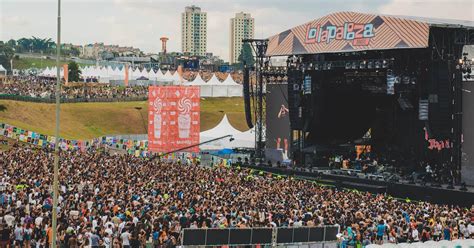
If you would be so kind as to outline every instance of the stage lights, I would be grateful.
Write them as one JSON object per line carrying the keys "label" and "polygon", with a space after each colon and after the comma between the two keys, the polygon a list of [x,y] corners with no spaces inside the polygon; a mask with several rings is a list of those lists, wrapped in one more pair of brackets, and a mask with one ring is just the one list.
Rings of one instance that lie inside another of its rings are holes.
{"label": "stage lights", "polygon": [[[352,70],[367,69],[371,70],[376,69],[389,69],[393,64],[393,59],[381,59],[379,60],[346,60],[330,61],[326,61],[320,62],[314,61],[310,63],[302,63],[300,69],[303,70],[330,70],[334,69],[343,68],[347,70]],[[290,63],[291,65],[291,60]]]}
{"label": "stage lights", "polygon": [[332,63],[330,62],[324,62],[322,66],[322,69],[325,70],[331,70],[332,66]]}
{"label": "stage lights", "polygon": [[345,69],[351,69],[351,61],[350,63],[349,61],[345,63]]}
{"label": "stage lights", "polygon": [[379,60],[375,61],[374,65],[375,69],[377,69],[381,68],[381,63],[382,65],[381,61],[377,61]]}
{"label": "stage lights", "polygon": [[359,63],[357,61],[353,61],[352,64],[352,69],[358,69],[358,67]]}
{"label": "stage lights", "polygon": [[367,64],[367,69],[373,69],[374,67],[374,62],[373,61],[369,61]]}

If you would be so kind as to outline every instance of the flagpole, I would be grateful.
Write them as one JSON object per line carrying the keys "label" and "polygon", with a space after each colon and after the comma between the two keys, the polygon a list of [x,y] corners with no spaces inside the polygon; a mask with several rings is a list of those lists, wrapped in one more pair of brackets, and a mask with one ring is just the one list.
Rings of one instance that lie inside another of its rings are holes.
{"label": "flagpole", "polygon": [[57,248],[57,231],[58,191],[58,185],[59,163],[59,146],[60,108],[60,90],[61,86],[60,83],[61,79],[60,70],[60,51],[61,43],[60,39],[61,35],[61,0],[58,0],[58,6],[57,27],[56,62],[57,71],[56,90],[55,94],[56,98],[56,112],[55,143],[54,151],[53,182],[53,198],[52,221],[52,248]]}

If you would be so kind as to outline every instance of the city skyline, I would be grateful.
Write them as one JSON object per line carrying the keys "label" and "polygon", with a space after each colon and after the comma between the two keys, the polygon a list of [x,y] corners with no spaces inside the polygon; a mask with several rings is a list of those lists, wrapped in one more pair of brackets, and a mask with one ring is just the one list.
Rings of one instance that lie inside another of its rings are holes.
{"label": "city skyline", "polygon": [[[229,20],[237,13],[241,12],[250,13],[256,22],[255,33],[255,38],[265,38],[300,24],[333,12],[346,10],[359,12],[419,16],[455,19],[474,20],[473,13],[467,10],[472,9],[473,3],[465,0],[449,1],[444,0],[432,1],[383,0],[352,1],[348,3],[344,1],[286,1],[274,0],[254,1],[216,0],[194,1],[160,1],[146,0],[140,1],[118,0],[81,1],[75,0],[62,0],[62,42],[84,45],[97,42],[137,47],[147,53],[158,53],[161,49],[160,36],[169,36],[168,51],[181,51],[181,14],[185,6],[196,5],[202,8],[208,14],[208,32],[207,52],[211,52],[227,61],[229,60]],[[56,39],[56,0],[1,0],[0,5],[0,40],[18,39],[24,37],[46,37]],[[343,3],[345,8],[340,9]]]}

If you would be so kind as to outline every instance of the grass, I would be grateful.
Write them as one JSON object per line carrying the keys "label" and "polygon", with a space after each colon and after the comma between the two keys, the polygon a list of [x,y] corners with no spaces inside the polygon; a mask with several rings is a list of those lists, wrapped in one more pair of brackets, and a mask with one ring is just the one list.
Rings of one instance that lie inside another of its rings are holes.
{"label": "grass", "polygon": [[[70,139],[89,139],[105,135],[120,134],[141,134],[146,133],[145,127],[147,122],[147,104],[143,102],[90,103],[74,103],[61,105],[61,136]],[[50,104],[26,102],[6,100],[0,100],[0,121],[12,125],[25,129],[48,135],[54,135],[55,121],[55,104]],[[236,128],[242,131],[248,129],[245,120],[243,102],[243,98],[208,98],[206,99],[201,99],[201,131],[207,130],[213,128],[221,119],[224,114],[227,114],[232,125]],[[139,113],[135,107],[142,107]],[[142,114],[144,119],[142,120],[140,113]]]}
{"label": "grass", "polygon": [[[49,68],[56,66],[56,60],[54,59],[50,59],[30,58],[21,58],[17,59],[13,59],[13,68],[16,69],[21,69],[21,70],[25,69],[34,68],[42,68],[51,67]],[[69,61],[61,60],[60,65],[69,63]],[[85,64],[78,63],[79,66],[85,66]]]}

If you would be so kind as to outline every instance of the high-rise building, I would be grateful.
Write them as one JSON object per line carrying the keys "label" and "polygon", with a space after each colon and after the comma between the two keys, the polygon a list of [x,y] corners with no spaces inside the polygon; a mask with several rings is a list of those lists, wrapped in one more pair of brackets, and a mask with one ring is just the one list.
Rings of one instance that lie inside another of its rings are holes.
{"label": "high-rise building", "polygon": [[229,59],[230,63],[237,63],[240,54],[242,50],[242,39],[250,39],[254,38],[254,20],[249,13],[239,12],[241,13],[236,13],[235,17],[230,19],[230,57]]}
{"label": "high-rise building", "polygon": [[206,52],[207,48],[207,13],[201,11],[201,8],[193,5],[191,6],[185,7],[185,12],[182,13],[182,53],[189,53],[192,55],[204,56]]}

